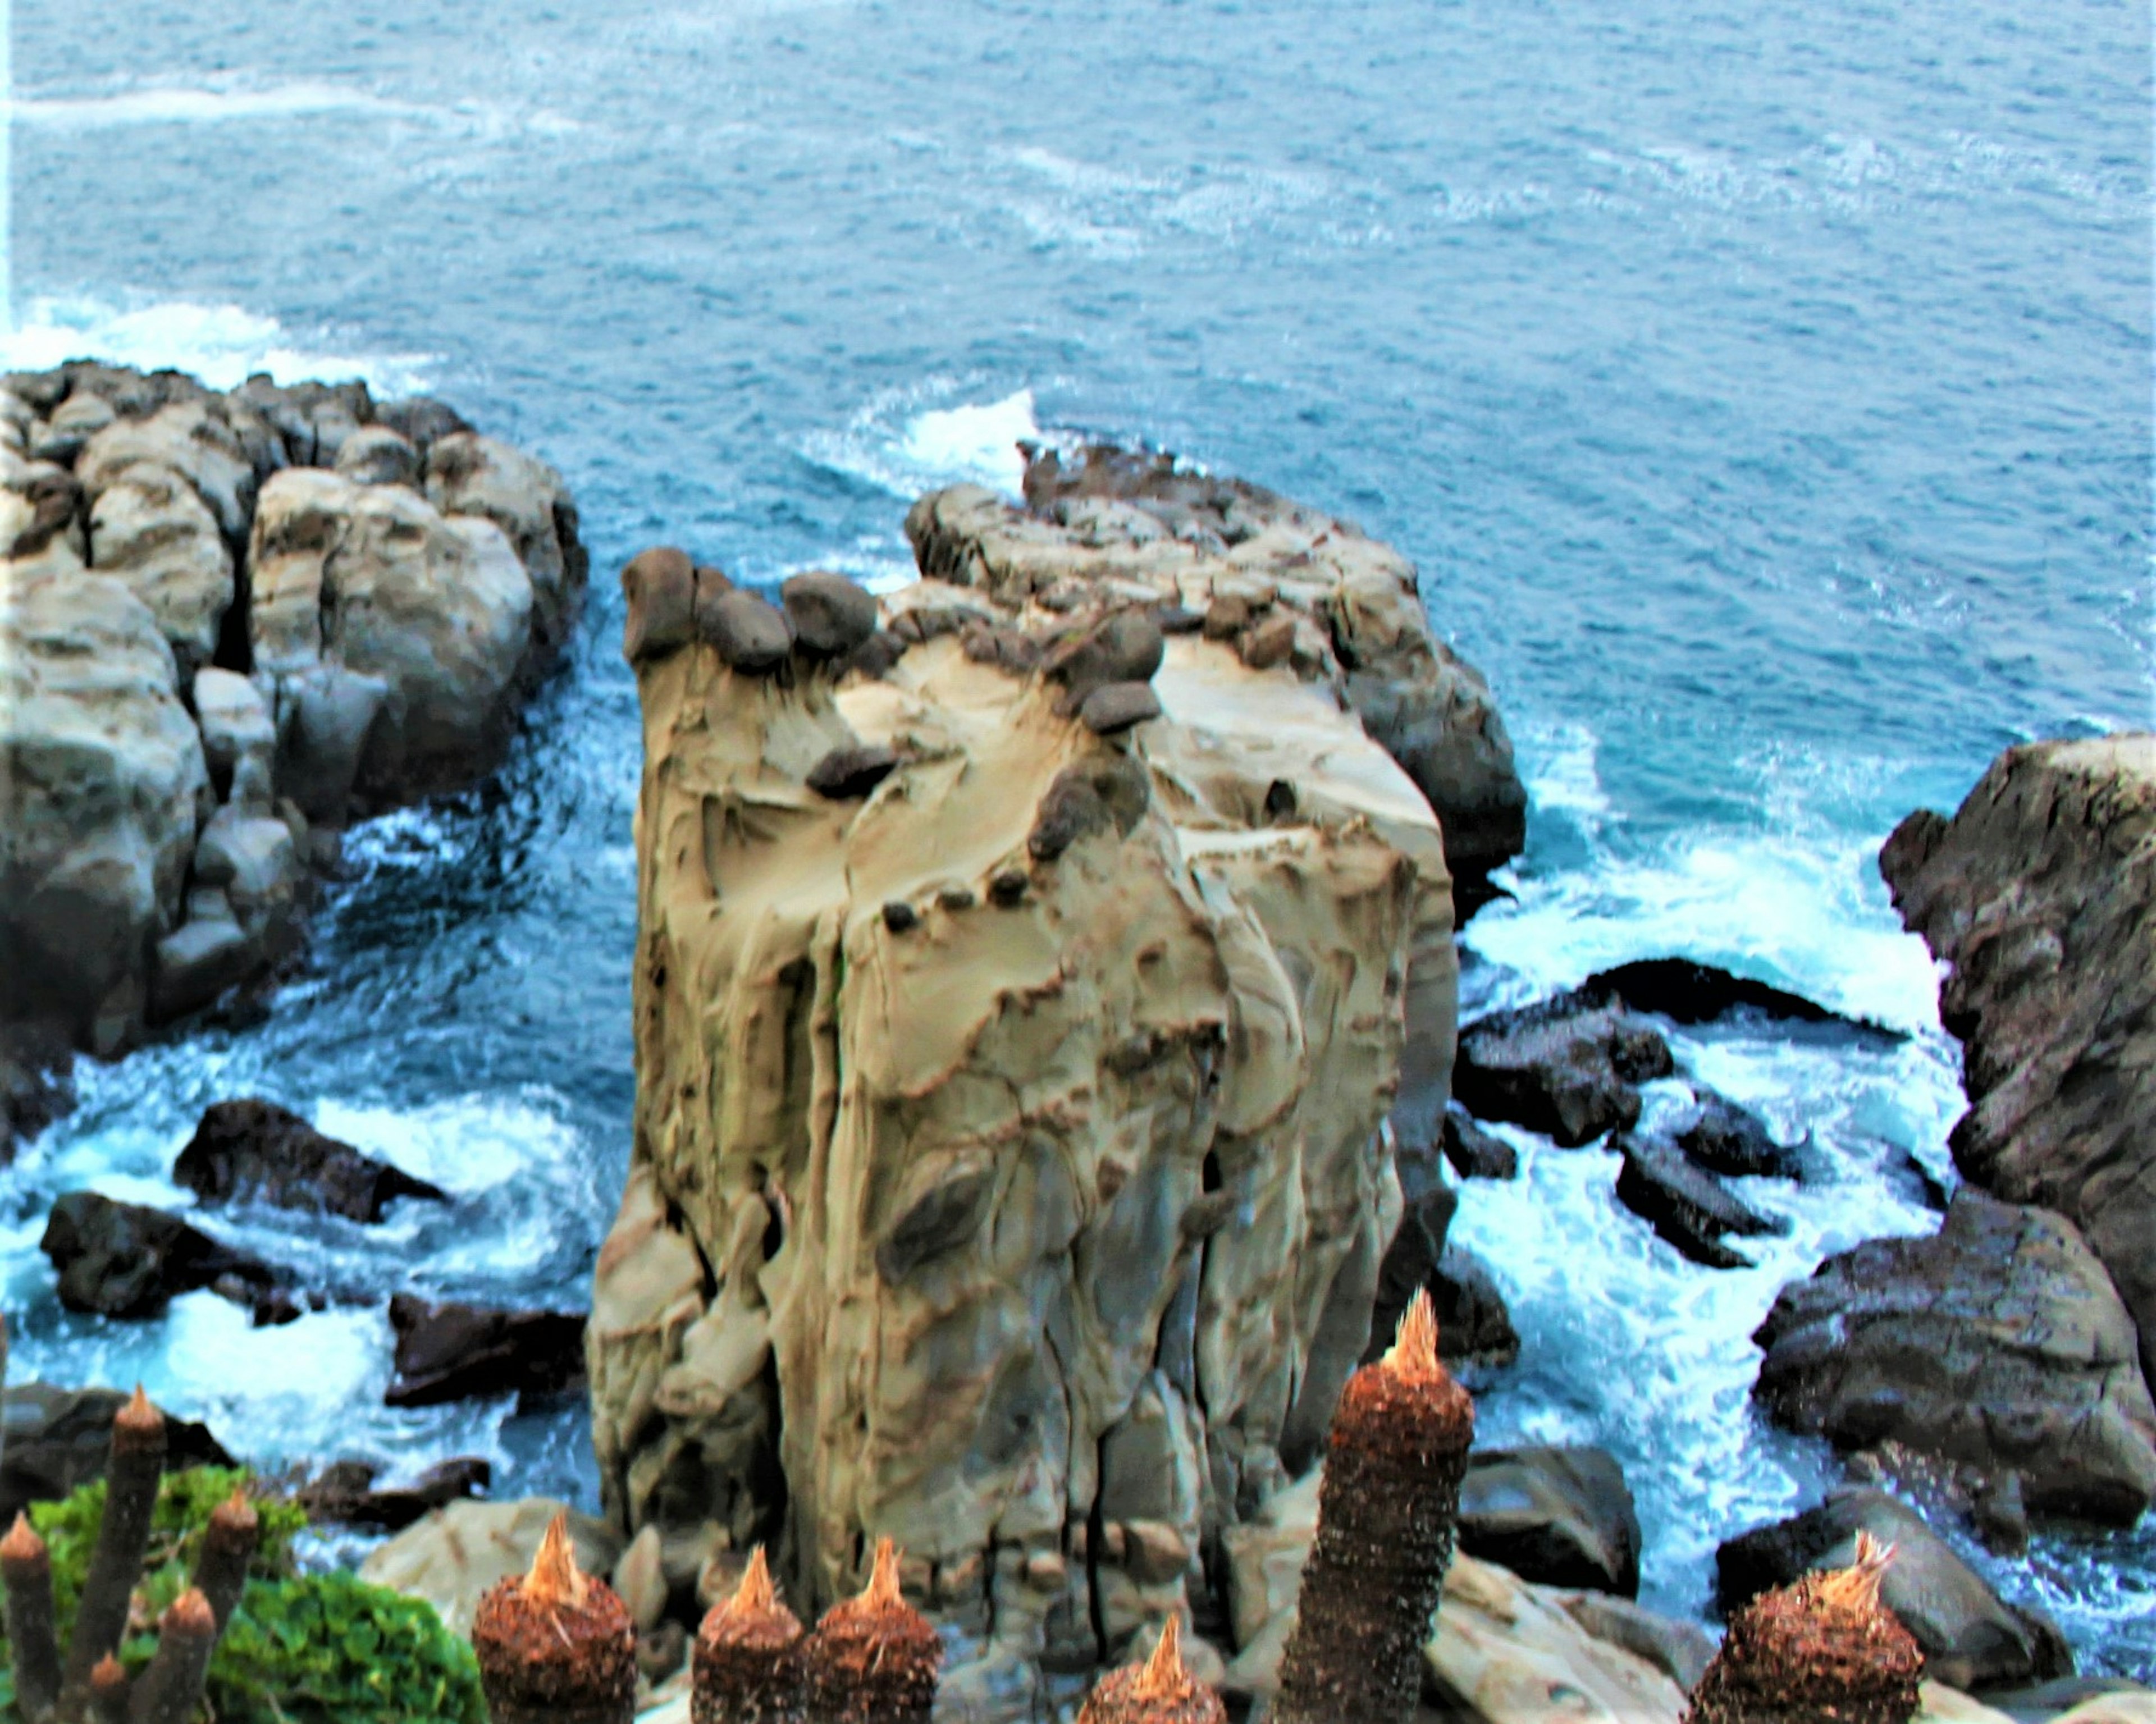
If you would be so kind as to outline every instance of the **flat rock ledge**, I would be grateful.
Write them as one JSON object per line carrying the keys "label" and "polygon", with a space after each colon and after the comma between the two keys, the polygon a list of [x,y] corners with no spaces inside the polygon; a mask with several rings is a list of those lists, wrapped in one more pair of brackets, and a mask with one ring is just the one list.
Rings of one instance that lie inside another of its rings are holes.
{"label": "flat rock ledge", "polygon": [[278,386],[264,377],[221,394],[187,377],[80,363],[0,380],[0,1034],[34,1024],[102,1055],[268,972],[296,946],[312,875],[348,818],[468,785],[496,763],[526,697],[559,651],[580,608],[588,565],[574,507],[558,474],[425,398],[377,403],[362,384]]}

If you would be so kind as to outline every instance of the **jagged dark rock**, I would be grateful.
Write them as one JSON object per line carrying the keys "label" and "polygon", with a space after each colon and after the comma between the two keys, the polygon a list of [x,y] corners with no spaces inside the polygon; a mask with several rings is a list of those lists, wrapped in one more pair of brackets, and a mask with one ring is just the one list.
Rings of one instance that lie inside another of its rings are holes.
{"label": "jagged dark rock", "polygon": [[173,1178],[207,1205],[249,1201],[340,1216],[363,1224],[380,1221],[390,1203],[403,1198],[446,1202],[443,1190],[317,1131],[300,1116],[265,1101],[246,1099],[212,1104],[174,1166]]}
{"label": "jagged dark rock", "polygon": [[584,1316],[576,1313],[494,1309],[454,1302],[431,1303],[401,1294],[391,1302],[390,1320],[396,1336],[395,1375],[384,1399],[393,1407],[429,1406],[455,1400],[510,1394],[531,1398],[563,1393],[583,1381]]}
{"label": "jagged dark rock", "polygon": [[1635,1598],[1638,1593],[1643,1536],[1621,1465],[1606,1451],[1594,1447],[1536,1447],[1473,1451],[1461,1488],[1458,1527],[1459,1547],[1469,1555],[1500,1564],[1525,1579],[1558,1588],[1591,1589]]}
{"label": "jagged dark rock", "polygon": [[1714,1269],[1749,1267],[1750,1260],[1723,1242],[1725,1235],[1763,1236],[1786,1231],[1786,1223],[1757,1211],[1727,1189],[1714,1176],[1692,1165],[1675,1145],[1663,1139],[1625,1133],[1613,1137],[1611,1147],[1624,1156],[1615,1187],[1618,1200],[1652,1224],[1657,1234],[1691,1260]]}
{"label": "jagged dark rock", "polygon": [[290,1274],[219,1243],[177,1217],[143,1205],[119,1203],[91,1191],[64,1194],[53,1207],[40,1245],[58,1273],[59,1298],[69,1310],[120,1319],[156,1316],[177,1296],[208,1287],[241,1303],[256,1305],[289,1286]]}
{"label": "jagged dark rock", "polygon": [[1637,1122],[1641,1106],[1636,1084],[1671,1074],[1675,1064],[1666,1042],[1650,1024],[1577,991],[1524,1008],[1489,1014],[1462,1029],[1454,1073],[1454,1095],[1471,1115],[1524,1126],[1571,1148]]}

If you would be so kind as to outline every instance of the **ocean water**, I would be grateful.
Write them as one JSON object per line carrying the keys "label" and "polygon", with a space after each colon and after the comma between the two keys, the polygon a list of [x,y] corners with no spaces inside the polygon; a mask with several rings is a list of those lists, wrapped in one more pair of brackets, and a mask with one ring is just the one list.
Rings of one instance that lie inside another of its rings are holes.
{"label": "ocean water", "polygon": [[[1953,805],[2005,744],[2150,723],[2150,16],[2135,0],[1820,0],[1802,8],[1725,0],[1353,0],[1345,4],[779,0],[382,0],[321,13],[252,0],[15,0],[8,136],[9,364],[91,353],[235,382],[255,368],[431,389],[561,467],[582,505],[596,569],[588,626],[503,772],[480,792],[361,829],[303,974],[257,1022],[201,1031],[81,1075],[82,1106],[0,1182],[0,1300],[18,1320],[18,1369],[148,1387],[259,1460],[491,1454],[508,1491],[593,1490],[574,1410],[385,1411],[389,1290],[579,1304],[627,1157],[637,721],[612,573],[646,542],[677,541],[752,581],[819,564],[901,582],[906,500],[954,478],[1014,487],[1016,439],[1040,429],[1144,440],[1350,516],[1418,559],[1435,625],[1491,676],[1535,795],[1529,851],[1466,938],[1473,1006],[1528,999],[1616,960],[1676,952],[1735,966],[1910,1032],[1897,1048],[1708,1031],[1677,1039],[1686,1068],[1818,1143],[1832,1181],[1762,1193],[1793,1225],[1749,1272],[1683,1265],[1614,1203],[1612,1158],[1525,1139],[1522,1180],[1470,1188],[1457,1224],[1512,1298],[1526,1352],[1481,1398],[1487,1436],[1604,1442],[1626,1463],[1646,1526],[1649,1603],[1703,1611],[1717,1540],[1816,1498],[1832,1462],[1753,1416],[1751,1331],[1780,1285],[1857,1239],[1934,1224],[1912,1163],[1947,1179],[1958,1053],[1937,1027],[1933,965],[1892,917],[1871,859],[1909,808]],[[59,1311],[36,1243],[52,1193],[76,1184],[177,1203],[166,1170],[205,1102],[266,1093],[449,1188],[452,1210],[371,1230],[240,1218],[214,1224],[361,1299],[268,1332],[205,1296],[151,1326],[102,1326]],[[2156,1535],[2052,1532],[1994,1578],[2060,1617],[2090,1669],[2156,1670]]]}

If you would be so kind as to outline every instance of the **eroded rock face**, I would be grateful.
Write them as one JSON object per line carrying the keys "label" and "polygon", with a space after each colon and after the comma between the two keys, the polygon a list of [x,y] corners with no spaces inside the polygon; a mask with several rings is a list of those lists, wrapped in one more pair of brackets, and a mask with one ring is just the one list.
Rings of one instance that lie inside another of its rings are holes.
{"label": "eroded rock face", "polygon": [[1928,1239],[1871,1240],[1825,1261],[1810,1279],[1784,1288],[1753,1339],[1767,1351],[1755,1393],[1779,1423],[1854,1449],[1894,1440],[1922,1453],[1995,1474],[2019,1473],[2028,1507],[2130,1525],[2156,1498],[2156,1410],[2140,1370],[2133,1324],[2104,1270],[2071,1222],[2045,1209],[2005,1205],[1966,1187],[1955,1196],[1939,1234]]}
{"label": "eroded rock face", "polygon": [[[795,1601],[815,1608],[860,1583],[862,1552],[888,1535],[908,1552],[907,1587],[953,1637],[946,1689],[996,1719],[1028,1716],[1043,1665],[1081,1671],[1186,1607],[1209,1538],[1259,1505],[1322,1440],[1335,1398],[1367,1342],[1379,1259],[1401,1213],[1384,1125],[1412,1029],[1449,1050],[1455,977],[1443,844],[1425,799],[1322,683],[1249,668],[1234,643],[1158,625],[1157,588],[1131,587],[1114,557],[1086,558],[1060,531],[1055,604],[1009,583],[924,582],[886,601],[873,675],[862,670],[859,618],[808,644],[808,629],[854,609],[823,592],[783,663],[747,662],[721,607],[680,647],[680,559],[639,559],[628,579],[647,750],[639,810],[639,1105],[629,1190],[599,1265],[588,1341],[595,1439],[609,1510],[629,1529],[714,1523],[736,1547],[778,1539]],[[1162,716],[1101,736],[1070,697],[1147,675]],[[890,771],[836,798],[818,767],[852,748],[888,749]]]}
{"label": "eroded rock face", "polygon": [[573,620],[585,579],[576,514],[557,475],[525,454],[472,433],[438,403],[390,403],[384,424],[363,385],[278,387],[262,377],[223,395],[177,374],[79,363],[0,380],[0,1026],[43,1025],[75,1046],[111,1054],[153,1022],[192,1012],[267,972],[298,939],[311,875],[349,815],[463,785],[492,767],[528,693]]}
{"label": "eroded rock face", "polygon": [[1942,1022],[1964,1043],[1964,1081],[1971,1105],[1951,1136],[1957,1163],[1967,1177],[2011,1203],[2042,1204],[2071,1218],[2105,1265],[2138,1326],[2143,1373],[2156,1380],[2156,737],[2143,734],[2015,747],[1997,760],[1950,821],[1927,810],[1906,819],[1883,849],[1879,864],[1906,924],[1952,967],[1940,993]]}

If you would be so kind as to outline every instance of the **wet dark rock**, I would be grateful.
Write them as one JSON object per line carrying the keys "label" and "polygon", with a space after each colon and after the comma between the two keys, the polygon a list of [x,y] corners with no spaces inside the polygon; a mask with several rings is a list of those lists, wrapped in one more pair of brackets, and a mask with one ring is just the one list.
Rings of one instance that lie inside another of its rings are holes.
{"label": "wet dark rock", "polygon": [[875,598],[854,581],[837,573],[817,572],[793,576],[782,584],[781,593],[784,610],[800,648],[819,657],[835,658],[853,651],[877,630],[878,612]]}
{"label": "wet dark rock", "polygon": [[1881,1588],[1882,1598],[1925,1652],[1928,1678],[1966,1691],[2041,1681],[2073,1673],[2072,1653],[2055,1624],[2041,1614],[2009,1605],[1907,1505],[1880,1491],[1844,1491],[1790,1520],[1753,1530],[1724,1543],[1717,1553],[1717,1602],[1725,1617],[1761,1592],[1790,1584],[1807,1571],[1847,1567],[1854,1559],[1856,1534],[1862,1529],[1896,1550]]}
{"label": "wet dark rock", "polygon": [[1804,1177],[1802,1146],[1784,1146],[1774,1141],[1758,1116],[1714,1091],[1694,1085],[1697,1107],[1691,1118],[1676,1132],[1676,1143],[1695,1166],[1710,1173],[1733,1177],[1767,1177],[1797,1180]]}
{"label": "wet dark rock", "polygon": [[857,674],[874,680],[886,676],[905,654],[906,643],[889,629],[878,629],[852,651],[844,659],[840,674]]}
{"label": "wet dark rock", "polygon": [[1577,993],[1481,1018],[1462,1030],[1454,1075],[1454,1095],[1469,1112],[1480,1118],[1518,1124],[1551,1137],[1563,1147],[1578,1147],[1638,1121],[1641,1103],[1635,1085],[1671,1074],[1675,1065],[1667,1044],[1650,1024]]}
{"label": "wet dark rock", "polygon": [[1419,1290],[1430,1291],[1438,1319],[1440,1357],[1452,1365],[1503,1368],[1517,1362],[1521,1343],[1500,1290],[1486,1267],[1465,1248],[1448,1242],[1449,1228],[1457,1208],[1458,1195],[1441,1184],[1428,1188],[1406,1205],[1399,1228],[1381,1264],[1365,1363],[1379,1357],[1391,1344],[1403,1315]]}
{"label": "wet dark rock", "polygon": [[1122,610],[1051,649],[1045,662],[1046,675],[1067,686],[1067,710],[1074,712],[1093,690],[1105,684],[1149,681],[1160,667],[1164,654],[1164,639],[1158,622],[1149,612],[1134,608]]}
{"label": "wet dark rock", "polygon": [[901,934],[910,931],[918,926],[920,919],[918,913],[911,904],[901,899],[886,901],[881,909],[882,919],[887,929],[894,934]]}
{"label": "wet dark rock", "polygon": [[695,567],[687,552],[674,547],[655,547],[642,552],[624,567],[621,578],[628,609],[623,645],[624,654],[632,664],[670,653],[691,643],[696,637]]}
{"label": "wet dark rock", "polygon": [[1079,719],[1094,733],[1104,736],[1116,734],[1161,716],[1163,711],[1159,699],[1149,684],[1138,681],[1104,684],[1090,693],[1079,707]]}
{"label": "wet dark rock", "polygon": [[1024,871],[1017,869],[1006,869],[997,871],[989,882],[989,892],[992,901],[997,906],[1006,908],[1014,907],[1024,900],[1029,885],[1029,878]]}
{"label": "wet dark rock", "polygon": [[1784,1287],[1753,1339],[1766,1352],[1754,1393],[1778,1424],[1856,1449],[1897,1441],[1913,1451],[1998,1475],[2016,1470],[2028,1509],[2128,1526],[2156,1501],[2156,1409],[2140,1371],[2135,1326],[2104,1269],[2072,1223],[2046,1209],[2004,1204],[1966,1187],[1955,1195],[1938,1234],[1928,1238],[1875,1239],[1825,1261],[1810,1279]]}
{"label": "wet dark rock", "polygon": [[833,800],[847,800],[865,797],[897,767],[897,753],[886,746],[855,744],[832,749],[808,772],[807,787]]}
{"label": "wet dark rock", "polygon": [[221,1244],[177,1217],[146,1206],[116,1202],[92,1191],[64,1193],[54,1204],[39,1245],[58,1271],[59,1298],[69,1310],[117,1318],[146,1318],[161,1314],[172,1296],[208,1288],[249,1305],[290,1280],[285,1273]]}
{"label": "wet dark rock", "polygon": [[204,1203],[254,1203],[340,1216],[360,1223],[379,1222],[391,1203],[406,1198],[446,1202],[444,1191],[317,1131],[297,1115],[267,1101],[249,1099],[217,1103],[209,1107],[175,1164],[172,1178]]}
{"label": "wet dark rock", "polygon": [[737,589],[722,593],[707,605],[701,591],[696,609],[698,629],[730,668],[752,676],[769,675],[786,664],[793,645],[793,629],[785,613],[757,594]]}
{"label": "wet dark rock", "polygon": [[491,1484],[491,1464],[482,1457],[452,1457],[429,1468],[410,1484],[376,1488],[375,1482],[382,1470],[372,1463],[350,1460],[332,1464],[297,1490],[297,1498],[316,1521],[396,1532],[416,1522],[427,1514],[453,1501],[485,1495]]}
{"label": "wet dark rock", "polygon": [[[130,1397],[123,1392],[109,1388],[70,1389],[33,1381],[8,1386],[0,1402],[0,1518],[9,1521],[30,1502],[61,1500],[80,1486],[105,1476],[113,1418]],[[238,1464],[202,1424],[167,1414],[167,1466],[172,1470],[204,1465],[230,1467]]]}
{"label": "wet dark rock", "polygon": [[1635,1597],[1639,1588],[1641,1532],[1633,1500],[1620,1463],[1597,1447],[1535,1447],[1474,1452],[1461,1489],[1457,1533],[1459,1549],[1539,1583]]}
{"label": "wet dark rock", "polygon": [[390,1319],[395,1335],[395,1377],[384,1399],[392,1407],[415,1407],[509,1394],[535,1398],[562,1393],[579,1383],[584,1373],[583,1314],[495,1309],[453,1302],[433,1304],[401,1294],[391,1301]]}
{"label": "wet dark rock", "polygon": [[1060,772],[1041,799],[1028,841],[1029,852],[1037,861],[1052,861],[1079,840],[1113,828],[1127,837],[1142,818],[1150,798],[1150,785],[1143,768],[1119,754],[1075,765]]}
{"label": "wet dark rock", "polygon": [[1025,677],[1040,666],[1043,654],[1040,644],[1021,629],[983,620],[970,623],[962,631],[961,649],[970,661],[996,666],[1014,676]]}
{"label": "wet dark rock", "polygon": [[35,1137],[73,1105],[73,1090],[69,1071],[73,1055],[63,1039],[47,1026],[13,1025],[0,1028],[0,1167],[12,1162],[18,1146]]}
{"label": "wet dark rock", "polygon": [[1761,1236],[1785,1232],[1787,1224],[1752,1208],[1710,1174],[1692,1165],[1675,1145],[1662,1139],[1624,1133],[1613,1139],[1610,1146],[1624,1155],[1615,1188],[1619,1200],[1651,1224],[1657,1234],[1691,1261],[1717,1269],[1750,1267],[1750,1260],[1723,1242],[1725,1235]]}
{"label": "wet dark rock", "polygon": [[1855,1022],[1797,994],[1732,972],[1686,959],[1671,957],[1637,961],[1591,975],[1579,991],[1584,995],[1623,1004],[1635,1011],[1658,1014],[1681,1024],[1699,1024],[1745,1011],[1778,1021],[1824,1024]]}
{"label": "wet dark rock", "polygon": [[1464,1111],[1450,1108],[1444,1120],[1442,1142],[1444,1156],[1461,1178],[1513,1179],[1518,1175],[1517,1152],[1511,1143],[1476,1125]]}

